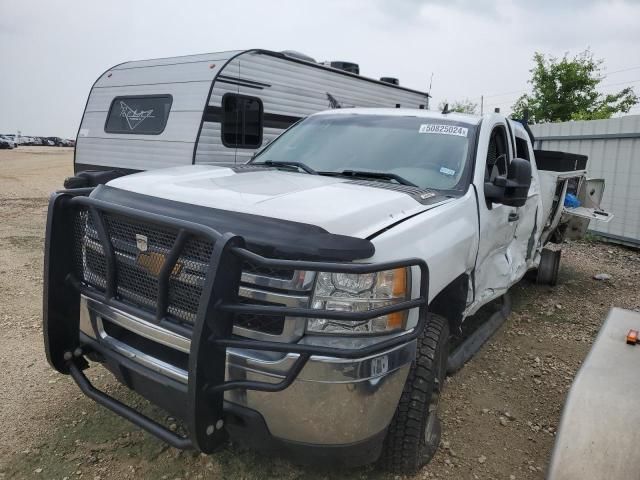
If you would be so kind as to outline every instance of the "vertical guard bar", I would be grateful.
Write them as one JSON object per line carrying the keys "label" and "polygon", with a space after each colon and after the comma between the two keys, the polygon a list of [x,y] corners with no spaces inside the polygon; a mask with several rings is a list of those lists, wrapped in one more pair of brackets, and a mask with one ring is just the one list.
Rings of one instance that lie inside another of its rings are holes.
{"label": "vertical guard bar", "polygon": [[213,345],[215,338],[226,338],[231,336],[233,327],[233,314],[219,310],[218,306],[223,302],[236,300],[241,276],[242,259],[230,252],[230,248],[245,245],[242,237],[227,233],[214,243],[209,266],[193,331],[189,359],[188,382],[187,422],[191,438],[197,448],[204,453],[211,453],[226,440],[223,416],[223,392],[208,393],[209,387],[225,383],[226,367],[226,348]]}
{"label": "vertical guard bar", "polygon": [[116,295],[116,277],[117,273],[116,268],[115,255],[111,241],[109,237],[103,217],[96,207],[90,205],[89,211],[96,226],[97,233],[103,248],[106,265],[106,291],[105,296],[108,301]]}
{"label": "vertical guard bar", "polygon": [[158,323],[166,316],[168,305],[169,281],[172,273],[188,237],[187,233],[184,229],[180,229],[171,250],[167,256],[159,273],[158,278],[158,292],[156,310],[156,319]]}
{"label": "vertical guard bar", "polygon": [[279,392],[287,388],[293,383],[308,361],[311,355],[307,353],[302,353],[295,361],[286,374],[284,379],[279,382],[275,383],[242,380],[234,381],[228,381],[222,384],[208,386],[210,387],[206,390],[210,394],[215,394],[221,392],[237,389],[243,389],[267,392]]}
{"label": "vertical guard bar", "polygon": [[43,333],[46,357],[51,366],[61,373],[68,373],[68,367],[64,358],[65,351],[72,350],[77,347],[80,309],[80,290],[68,288],[66,281],[73,273],[75,263],[73,246],[75,209],[70,206],[70,195],[61,193],[55,193],[50,196],[47,218],[45,237],[44,253],[43,294]]}

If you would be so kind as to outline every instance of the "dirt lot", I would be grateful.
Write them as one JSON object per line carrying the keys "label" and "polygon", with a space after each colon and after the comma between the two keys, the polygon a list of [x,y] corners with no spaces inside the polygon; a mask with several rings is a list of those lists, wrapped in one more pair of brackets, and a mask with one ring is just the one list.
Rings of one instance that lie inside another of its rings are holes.
{"label": "dirt lot", "polygon": [[[209,456],[181,452],[167,447],[86,399],[69,379],[50,370],[44,357],[41,323],[42,253],[47,197],[72,171],[72,150],[58,148],[30,147],[0,152],[0,324],[3,333],[0,345],[0,367],[2,382],[0,390],[0,423],[4,431],[0,438],[0,479],[17,478],[67,479],[286,478],[387,478],[373,468],[336,472],[296,467],[288,462],[243,451],[232,445],[215,455]],[[611,305],[640,310],[640,252],[615,246],[587,241],[565,246],[559,287],[538,287],[525,280],[513,289],[514,311],[505,325],[471,362],[447,382],[442,402],[443,444],[435,458],[416,478],[543,479],[565,395],[602,321]],[[102,368],[92,368],[89,376],[102,388],[164,420],[148,403],[119,387]],[[607,282],[592,279],[597,272],[612,275]]]}

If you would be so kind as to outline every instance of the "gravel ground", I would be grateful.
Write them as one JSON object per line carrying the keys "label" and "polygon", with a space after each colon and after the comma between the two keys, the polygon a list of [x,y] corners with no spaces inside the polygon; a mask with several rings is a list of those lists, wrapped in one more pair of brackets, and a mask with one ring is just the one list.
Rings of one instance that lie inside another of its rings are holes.
{"label": "gravel ground", "polygon": [[[83,479],[306,478],[393,478],[371,467],[337,472],[297,467],[284,460],[264,457],[231,445],[211,456],[180,452],[164,445],[86,399],[69,379],[51,370],[44,359],[41,323],[42,256],[44,225],[48,193],[59,187],[72,170],[71,149],[27,147],[0,153],[0,326],[3,331],[0,354],[3,386],[0,390],[0,421],[5,433],[0,438],[0,478]],[[442,399],[443,441],[435,459],[414,478],[499,479],[543,479],[563,403],[573,378],[611,305],[640,310],[640,252],[591,240],[564,245],[560,284],[555,287],[539,287],[525,280],[512,289],[513,313],[501,329],[461,371],[449,378]],[[94,382],[114,395],[165,421],[166,416],[115,383],[103,368],[91,368],[89,374]],[[612,278],[600,282],[592,276],[605,272]]]}

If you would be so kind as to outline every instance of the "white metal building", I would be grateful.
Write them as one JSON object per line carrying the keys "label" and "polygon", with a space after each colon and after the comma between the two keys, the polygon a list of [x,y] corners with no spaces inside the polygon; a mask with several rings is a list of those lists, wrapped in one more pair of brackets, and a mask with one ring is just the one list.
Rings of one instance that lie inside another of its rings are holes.
{"label": "white metal building", "polygon": [[590,177],[605,179],[605,189],[601,207],[616,216],[608,223],[592,222],[590,227],[593,232],[616,242],[640,247],[640,114],[604,120],[579,121],[530,125],[536,140],[535,149],[557,150],[586,155],[589,157],[587,168]]}

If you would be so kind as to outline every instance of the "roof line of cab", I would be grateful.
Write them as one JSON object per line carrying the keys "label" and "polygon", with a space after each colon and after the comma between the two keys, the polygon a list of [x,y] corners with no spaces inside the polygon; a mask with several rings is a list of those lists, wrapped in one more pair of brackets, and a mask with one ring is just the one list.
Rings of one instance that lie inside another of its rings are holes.
{"label": "roof line of cab", "polygon": [[314,113],[308,116],[337,115],[347,115],[351,114],[366,115],[376,115],[399,116],[425,118],[447,120],[452,120],[458,122],[466,123],[470,125],[479,125],[483,119],[489,117],[497,115],[493,113],[482,115],[476,115],[453,112],[444,114],[438,111],[420,109],[404,108],[381,108],[360,107],[356,108],[346,108],[327,110]]}

